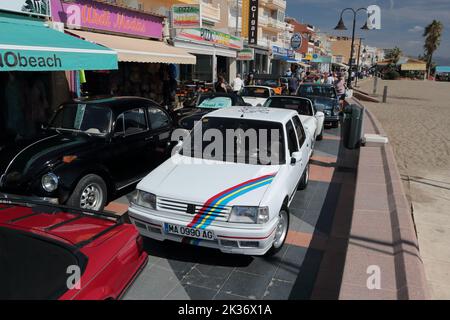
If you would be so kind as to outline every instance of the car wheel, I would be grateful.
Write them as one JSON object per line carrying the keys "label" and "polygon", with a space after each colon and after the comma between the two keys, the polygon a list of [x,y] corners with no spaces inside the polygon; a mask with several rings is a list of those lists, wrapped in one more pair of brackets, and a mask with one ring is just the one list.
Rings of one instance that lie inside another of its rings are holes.
{"label": "car wheel", "polygon": [[300,180],[300,182],[298,186],[298,190],[304,190],[306,189],[309,182],[309,165],[308,163],[303,174]]}
{"label": "car wheel", "polygon": [[282,248],[286,240],[289,229],[289,211],[287,207],[283,206],[280,212],[279,213],[279,218],[278,223],[276,227],[274,241],[271,248],[265,255],[266,256],[272,256],[279,252]]}
{"label": "car wheel", "polygon": [[105,183],[103,179],[97,175],[93,174],[90,174],[85,176],[79,181],[72,194],[67,202],[67,205],[78,208],[92,210],[97,211],[101,211],[104,209],[107,199],[107,188]]}

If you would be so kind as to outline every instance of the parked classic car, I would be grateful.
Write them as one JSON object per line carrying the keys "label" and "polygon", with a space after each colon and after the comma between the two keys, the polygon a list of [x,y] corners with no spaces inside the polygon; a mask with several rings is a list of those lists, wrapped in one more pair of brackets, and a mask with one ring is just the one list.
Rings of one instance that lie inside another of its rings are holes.
{"label": "parked classic car", "polygon": [[339,125],[339,119],[340,121],[339,112],[339,102],[337,94],[334,86],[325,84],[308,84],[310,83],[300,85],[297,91],[297,96],[307,98],[311,100],[314,104],[315,110],[322,111],[325,115],[325,124],[330,125],[336,129]]}
{"label": "parked classic car", "polygon": [[100,210],[114,197],[122,195],[123,190],[136,184],[147,174],[170,156],[171,144],[172,121],[167,113],[154,102],[148,99],[132,97],[110,98],[79,100],[63,104],[56,112],[49,124],[45,128],[41,136],[25,145],[12,145],[0,151],[0,191],[15,194],[40,197],[51,202],[87,209]]}
{"label": "parked classic car", "polygon": [[143,250],[143,240],[136,229],[125,216],[120,217],[109,213],[102,213],[85,210],[81,211],[65,207],[34,201],[21,197],[0,194],[0,300],[58,299],[63,300],[96,300],[117,299],[121,297],[146,264],[148,259],[147,253]]}
{"label": "parked classic car", "polygon": [[[231,107],[215,111],[203,117],[179,147],[181,150],[152,172],[138,184],[136,192],[130,196],[129,217],[143,235],[160,241],[169,240],[214,248],[229,253],[255,255],[274,254],[283,247],[289,228],[289,206],[298,189],[306,188],[309,178],[309,163],[311,150],[310,137],[303,127],[297,111],[257,107]],[[211,129],[223,137],[222,151],[219,146],[213,154],[209,154],[209,144],[196,142],[196,137],[201,136]],[[246,143],[246,136],[253,131],[258,144]],[[229,145],[243,153],[227,153]],[[229,136],[230,129],[236,136]]]}
{"label": "parked classic car", "polygon": [[324,113],[320,111],[316,111],[313,104],[311,100],[306,98],[291,96],[275,96],[269,98],[264,105],[264,107],[275,108],[288,109],[297,111],[302,121],[303,126],[307,132],[308,130],[312,138],[313,136],[313,143],[317,140],[322,140],[323,136],[324,128],[324,121],[325,117]]}
{"label": "parked classic car", "polygon": [[249,104],[253,106],[263,105],[269,97],[271,97],[275,95],[275,91],[271,88],[270,87],[258,86],[245,86],[240,95],[241,95],[244,101]]}
{"label": "parked classic car", "polygon": [[179,111],[180,115],[178,115],[179,119],[178,126],[185,129],[190,130],[194,127],[195,122],[200,120],[206,114],[219,109],[227,107],[236,106],[251,106],[242,99],[242,97],[234,93],[224,93],[216,92],[214,93],[205,93],[199,94],[195,108],[188,108],[184,111],[183,109]]}

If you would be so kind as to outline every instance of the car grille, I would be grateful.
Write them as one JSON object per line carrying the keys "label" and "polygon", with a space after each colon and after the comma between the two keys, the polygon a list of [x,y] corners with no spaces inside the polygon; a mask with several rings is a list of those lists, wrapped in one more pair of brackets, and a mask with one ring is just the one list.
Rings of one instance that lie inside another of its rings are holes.
{"label": "car grille", "polygon": [[[164,198],[157,197],[157,209],[163,211],[179,214],[183,216],[192,217],[197,214],[198,214],[201,209],[204,208],[203,204],[193,203],[189,203],[181,201]],[[218,206],[214,208],[212,207],[206,207],[205,209],[211,210],[211,215],[215,217],[215,221],[228,221],[229,216],[231,212],[231,206]]]}

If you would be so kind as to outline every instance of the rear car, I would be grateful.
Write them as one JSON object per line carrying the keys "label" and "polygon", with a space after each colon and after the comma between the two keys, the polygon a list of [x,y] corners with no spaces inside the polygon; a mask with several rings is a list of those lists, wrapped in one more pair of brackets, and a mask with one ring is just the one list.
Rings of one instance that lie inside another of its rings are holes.
{"label": "rear car", "polygon": [[270,87],[258,86],[245,86],[241,94],[242,97],[245,102],[253,106],[261,106],[265,103],[267,99],[275,95],[275,91],[271,88]]}
{"label": "rear car", "polygon": [[0,300],[45,300],[49,299],[70,300],[100,300],[120,298],[146,264],[148,257],[144,251],[142,239],[135,227],[127,222],[127,218],[117,216],[113,214],[90,211],[80,211],[65,207],[52,205],[3,194],[0,199]]}
{"label": "rear car", "polygon": [[338,96],[335,89],[333,85],[321,84],[305,83],[300,85],[297,91],[297,96],[310,99],[313,103],[316,110],[321,111],[325,114],[325,125],[329,125],[335,128],[339,126],[340,117],[339,102]]}

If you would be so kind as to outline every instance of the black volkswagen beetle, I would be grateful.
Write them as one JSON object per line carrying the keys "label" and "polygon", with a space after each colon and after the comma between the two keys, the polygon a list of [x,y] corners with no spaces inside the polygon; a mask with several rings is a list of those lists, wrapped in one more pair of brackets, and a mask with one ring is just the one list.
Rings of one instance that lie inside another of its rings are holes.
{"label": "black volkswagen beetle", "polygon": [[186,110],[181,110],[182,114],[178,114],[178,126],[184,129],[191,130],[194,126],[195,122],[200,120],[204,115],[215,110],[227,107],[236,106],[251,106],[251,104],[246,104],[242,97],[234,93],[228,93],[215,92],[211,93],[205,93],[199,94],[195,108],[186,108]]}
{"label": "black volkswagen beetle", "polygon": [[166,111],[151,100],[134,97],[117,97],[97,99],[77,100],[61,105],[48,125],[43,127],[43,132],[39,137],[23,145],[17,144],[6,146],[0,151],[0,191],[21,195],[32,196],[52,202],[71,206],[100,211],[109,201],[121,195],[123,190],[136,184],[154,168],[170,156],[171,144],[172,121]]}
{"label": "black volkswagen beetle", "polygon": [[337,94],[334,86],[325,84],[319,84],[308,83],[300,85],[297,91],[297,96],[298,96],[310,99],[314,104],[316,110],[321,111],[325,114],[325,125],[330,125],[335,128],[339,126],[339,102]]}

